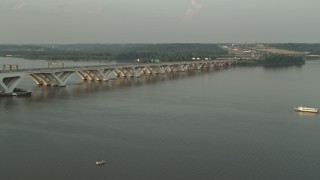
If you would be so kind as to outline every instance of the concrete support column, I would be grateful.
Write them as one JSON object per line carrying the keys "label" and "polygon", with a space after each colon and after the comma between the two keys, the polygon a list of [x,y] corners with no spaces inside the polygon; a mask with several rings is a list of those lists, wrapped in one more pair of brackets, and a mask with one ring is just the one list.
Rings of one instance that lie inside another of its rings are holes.
{"label": "concrete support column", "polygon": [[66,84],[69,79],[74,72],[75,71],[66,71],[62,72],[56,72],[55,71],[54,76],[58,81],[60,83],[59,86],[66,86]]}
{"label": "concrete support column", "polygon": [[135,73],[131,67],[127,67],[122,69],[128,77],[134,77],[135,75]]}
{"label": "concrete support column", "polygon": [[139,77],[143,74],[144,74],[143,68],[141,67],[133,67],[132,69],[135,75],[135,77]]}
{"label": "concrete support column", "polygon": [[46,74],[49,74],[47,73],[33,73],[28,75],[34,80],[37,85],[51,86],[52,85],[56,83],[54,81],[53,83],[52,77]]}
{"label": "concrete support column", "polygon": [[2,94],[13,93],[14,90],[21,80],[24,75],[25,74],[19,73],[3,73],[5,74],[0,74],[0,93]]}
{"label": "concrete support column", "polygon": [[115,69],[103,69],[99,71],[101,72],[99,73],[103,74],[105,79],[107,80],[111,79],[115,79],[116,77],[115,73]]}
{"label": "concrete support column", "polygon": [[118,75],[121,77],[127,77],[127,75],[122,68],[118,68],[116,72],[117,72],[117,76]]}
{"label": "concrete support column", "polygon": [[145,69],[145,73],[148,74],[152,74],[152,68],[150,67],[146,67]]}

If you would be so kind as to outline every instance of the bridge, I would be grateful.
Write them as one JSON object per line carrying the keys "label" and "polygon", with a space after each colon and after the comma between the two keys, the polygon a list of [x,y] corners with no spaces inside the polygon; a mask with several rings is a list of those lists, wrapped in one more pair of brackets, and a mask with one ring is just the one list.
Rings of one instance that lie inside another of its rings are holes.
{"label": "bridge", "polygon": [[206,69],[211,68],[218,68],[227,67],[235,64],[238,62],[235,60],[213,60],[209,61],[199,61],[179,62],[157,63],[129,64],[106,65],[92,66],[81,66],[50,68],[21,69],[0,70],[0,95],[16,95],[15,90],[18,85],[24,76],[28,76],[34,81],[36,85],[43,86],[56,86],[65,87],[68,81],[72,74],[78,74],[82,80],[99,81],[107,81],[113,79],[119,78],[134,77],[139,77],[143,75],[161,74],[177,72],[182,72],[186,71]]}

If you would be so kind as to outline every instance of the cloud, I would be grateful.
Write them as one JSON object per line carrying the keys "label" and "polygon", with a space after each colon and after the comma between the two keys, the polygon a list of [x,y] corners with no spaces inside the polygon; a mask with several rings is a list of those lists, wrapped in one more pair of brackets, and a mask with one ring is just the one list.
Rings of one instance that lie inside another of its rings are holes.
{"label": "cloud", "polygon": [[192,17],[194,14],[194,13],[193,9],[190,8],[185,11],[185,15],[188,17]]}
{"label": "cloud", "polygon": [[198,0],[192,0],[192,5],[193,5],[195,9],[199,10],[204,6],[198,2],[196,1]]}
{"label": "cloud", "polygon": [[24,9],[23,8],[28,4],[26,2],[22,2],[17,4],[11,9],[17,11]]}
{"label": "cloud", "polygon": [[186,10],[185,12],[185,16],[190,17],[194,16],[195,14],[196,13],[202,9],[203,5],[196,0],[191,0],[191,7]]}
{"label": "cloud", "polygon": [[106,7],[98,6],[100,7],[98,7],[88,10],[88,14],[95,15],[99,15],[104,13],[106,9]]}

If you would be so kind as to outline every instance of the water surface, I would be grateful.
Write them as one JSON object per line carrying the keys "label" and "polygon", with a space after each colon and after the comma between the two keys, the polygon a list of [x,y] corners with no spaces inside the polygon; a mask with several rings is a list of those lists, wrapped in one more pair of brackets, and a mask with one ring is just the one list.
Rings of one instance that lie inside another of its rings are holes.
{"label": "water surface", "polygon": [[[272,68],[254,67],[237,67],[228,69],[179,73],[153,76],[145,76],[135,79],[121,79],[105,82],[83,82],[75,74],[65,88],[53,87],[36,87],[27,76],[18,87],[32,89],[33,95],[29,98],[20,98],[12,97],[0,99],[0,179],[84,179],[130,179],[145,180],[182,179],[187,180],[204,179],[320,179],[320,144],[317,138],[320,134],[320,118],[318,114],[297,113],[293,111],[293,106],[304,105],[314,107],[320,107],[319,94],[320,86],[318,82],[320,63],[312,61],[301,67]],[[94,164],[97,159],[103,159],[107,161],[106,165],[99,167]]]}

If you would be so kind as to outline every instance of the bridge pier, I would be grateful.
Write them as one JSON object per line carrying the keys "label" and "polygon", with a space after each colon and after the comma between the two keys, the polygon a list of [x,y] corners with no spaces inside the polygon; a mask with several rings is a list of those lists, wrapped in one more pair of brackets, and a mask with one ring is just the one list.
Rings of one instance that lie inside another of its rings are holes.
{"label": "bridge pier", "polygon": [[0,74],[0,95],[18,95],[14,91],[16,87],[22,79],[22,77],[25,75],[22,73],[4,73]]}
{"label": "bridge pier", "polygon": [[36,84],[40,86],[43,85],[43,81],[37,76],[34,74],[28,74],[34,81]]}
{"label": "bridge pier", "polygon": [[160,66],[150,66],[148,67],[151,73],[154,74],[160,74],[161,72],[160,68],[158,67]]}
{"label": "bridge pier", "polygon": [[86,80],[88,80],[88,77],[86,72],[82,72],[85,70],[79,70],[75,72],[79,75],[81,79],[85,81]]}
{"label": "bridge pier", "polygon": [[[68,78],[72,73],[64,73],[58,72],[56,76],[54,73],[48,72],[44,72],[46,73],[33,73],[28,75],[34,80],[37,85],[52,86],[60,86],[62,87],[66,85],[66,82]],[[60,75],[62,79],[59,78]]]}
{"label": "bridge pier", "polygon": [[133,67],[132,69],[135,75],[135,77],[140,77],[143,73],[144,75],[144,67]]}
{"label": "bridge pier", "polygon": [[109,79],[105,78],[104,74],[102,74],[100,70],[87,70],[87,71],[89,74],[91,78],[91,80],[102,81],[106,81]]}
{"label": "bridge pier", "polygon": [[165,73],[167,72],[168,73],[172,72],[172,70],[169,65],[162,65],[161,68],[162,72]]}
{"label": "bridge pier", "polygon": [[56,72],[53,74],[55,78],[59,83],[60,88],[61,87],[65,87],[67,82],[71,76],[71,75],[75,73],[75,71],[64,71],[62,72]]}
{"label": "bridge pier", "polygon": [[85,70],[81,70],[77,71],[77,73],[81,78],[82,80],[86,80],[95,81],[93,80],[100,81],[108,81],[110,79],[116,79],[114,78],[118,77],[118,73],[112,68],[107,69],[101,68],[103,69],[97,69]]}
{"label": "bridge pier", "polygon": [[128,67],[124,68],[122,68],[122,71],[125,73],[127,77],[134,77],[135,75],[135,73],[133,69],[134,68]]}
{"label": "bridge pier", "polygon": [[197,70],[201,70],[203,68],[203,64],[197,64],[196,66]]}
{"label": "bridge pier", "polygon": [[178,66],[175,64],[168,66],[171,70],[171,72],[179,72],[180,70],[179,71],[179,66]]}
{"label": "bridge pier", "polygon": [[127,77],[127,75],[122,68],[117,68],[117,71],[114,72],[116,73],[118,77],[122,77],[123,78]]}
{"label": "bridge pier", "polygon": [[145,68],[145,73],[150,75],[151,74],[153,73],[153,69],[152,68],[148,66],[148,67]]}
{"label": "bridge pier", "polygon": [[115,69],[113,68],[109,68],[111,69],[104,69],[100,70],[100,73],[103,75],[106,80],[106,81],[111,79],[115,79],[116,78],[115,75]]}
{"label": "bridge pier", "polygon": [[91,81],[95,80],[94,73],[92,71],[88,70],[80,70],[82,71],[78,71],[78,73],[83,80],[90,80]]}

